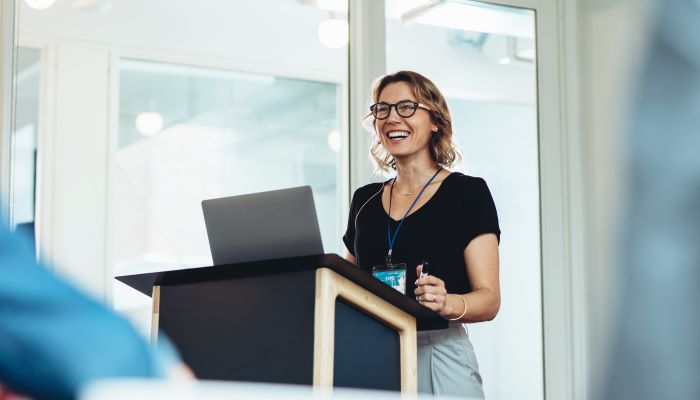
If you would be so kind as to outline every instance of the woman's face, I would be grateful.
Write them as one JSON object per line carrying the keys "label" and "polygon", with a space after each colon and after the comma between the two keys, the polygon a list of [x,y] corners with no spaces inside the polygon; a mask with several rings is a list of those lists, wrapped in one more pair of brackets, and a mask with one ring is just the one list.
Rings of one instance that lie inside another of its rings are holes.
{"label": "woman's face", "polygon": [[[425,152],[429,155],[429,144],[431,136],[437,130],[437,126],[432,122],[430,112],[424,108],[418,107],[413,115],[409,117],[401,117],[397,112],[395,107],[391,107],[389,115],[385,120],[376,119],[375,128],[380,141],[391,155],[398,160]],[[411,85],[405,82],[398,82],[387,85],[379,95],[378,103],[395,104],[403,100],[417,101],[413,94]]]}

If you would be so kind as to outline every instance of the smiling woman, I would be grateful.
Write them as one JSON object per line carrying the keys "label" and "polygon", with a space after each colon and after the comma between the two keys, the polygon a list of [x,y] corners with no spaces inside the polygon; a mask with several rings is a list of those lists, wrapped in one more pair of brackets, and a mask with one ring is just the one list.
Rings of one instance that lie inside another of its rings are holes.
{"label": "smiling woman", "polygon": [[[418,332],[418,388],[420,392],[484,399],[481,376],[476,358],[463,323],[493,320],[500,307],[498,247],[500,232],[495,204],[483,179],[448,171],[458,156],[452,140],[451,117],[444,97],[430,80],[413,71],[401,71],[380,78],[374,85],[370,118],[375,139],[371,154],[379,171],[396,170],[396,177],[383,183],[374,183],[360,188],[354,193],[344,241],[348,250],[347,259],[368,272],[393,270],[405,275],[405,294],[453,322],[448,330]],[[427,275],[426,260],[430,260],[430,276]]]}
{"label": "smiling woman", "polygon": [[[405,120],[407,126],[426,124],[425,111],[430,118],[430,125],[428,130],[434,134],[424,137],[429,139],[431,156],[441,165],[450,165],[460,158],[458,152],[452,141],[452,130],[450,113],[444,97],[434,98],[434,93],[440,93],[434,84],[417,73],[410,71],[401,71],[389,77],[376,81],[370,101],[377,101],[370,108],[371,114],[374,118],[374,127],[364,124],[368,129],[377,135],[370,152],[373,159],[379,171],[388,172],[397,165],[395,158],[401,154],[393,155],[388,150],[388,146],[410,136],[412,130],[402,130],[401,124],[396,124],[394,118],[397,116]],[[391,130],[390,141],[383,140],[388,134]],[[417,134],[423,131],[425,127],[418,126]],[[391,114],[392,108],[396,110],[396,114]],[[386,103],[395,100],[394,104]],[[371,119],[369,114],[366,123]],[[421,108],[423,113],[417,112]]]}

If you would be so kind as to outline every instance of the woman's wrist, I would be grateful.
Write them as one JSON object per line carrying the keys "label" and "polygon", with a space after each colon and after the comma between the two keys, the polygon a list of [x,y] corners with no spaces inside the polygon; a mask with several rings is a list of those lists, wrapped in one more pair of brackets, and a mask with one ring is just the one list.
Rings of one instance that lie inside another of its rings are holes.
{"label": "woman's wrist", "polygon": [[462,295],[455,294],[453,295],[448,294],[446,298],[446,306],[447,310],[443,316],[451,321],[455,321],[460,320],[466,315],[467,311],[467,305],[466,301]]}
{"label": "woman's wrist", "polygon": [[461,313],[461,310],[456,306],[462,303],[454,297],[458,295],[448,294],[445,295],[445,305],[443,308],[441,315],[445,318],[450,319],[448,318],[453,318],[457,316]]}

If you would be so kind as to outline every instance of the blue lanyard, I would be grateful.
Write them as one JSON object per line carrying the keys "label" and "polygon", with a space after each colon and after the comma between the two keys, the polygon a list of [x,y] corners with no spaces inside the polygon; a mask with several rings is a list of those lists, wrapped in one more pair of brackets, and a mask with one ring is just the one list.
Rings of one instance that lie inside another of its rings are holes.
{"label": "blue lanyard", "polygon": [[424,191],[439,173],[442,170],[439,167],[437,171],[423,187],[403,217],[400,221],[394,234],[392,238],[391,231],[390,222],[391,218],[391,214],[390,214],[393,195],[393,191],[394,185],[396,178],[393,179],[392,184],[390,190],[389,209],[387,225],[388,241],[388,252],[386,257],[386,261],[387,265],[391,263],[392,253],[396,238],[400,228],[406,218],[421,196]]}

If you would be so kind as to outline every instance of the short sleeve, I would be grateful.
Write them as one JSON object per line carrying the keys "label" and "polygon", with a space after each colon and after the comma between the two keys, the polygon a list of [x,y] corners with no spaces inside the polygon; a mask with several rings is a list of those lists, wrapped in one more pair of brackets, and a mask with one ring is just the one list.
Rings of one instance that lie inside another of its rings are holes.
{"label": "short sleeve", "polygon": [[475,178],[467,187],[464,204],[465,204],[465,227],[463,233],[463,242],[464,248],[475,238],[480,235],[490,233],[494,233],[500,243],[500,232],[496,207],[490,191],[485,181],[481,178]]}
{"label": "short sleeve", "polygon": [[357,192],[355,192],[351,201],[346,232],[342,238],[345,245],[349,252],[354,256],[356,256],[354,247],[355,237],[355,226],[356,206]]}

